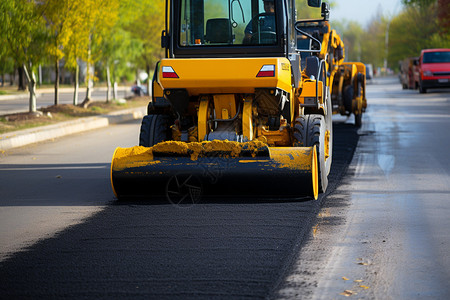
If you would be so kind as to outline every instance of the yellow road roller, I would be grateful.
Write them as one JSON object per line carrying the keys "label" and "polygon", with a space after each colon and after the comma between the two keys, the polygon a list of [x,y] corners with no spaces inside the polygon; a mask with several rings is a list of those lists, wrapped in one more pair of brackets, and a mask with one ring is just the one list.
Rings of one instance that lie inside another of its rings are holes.
{"label": "yellow road roller", "polygon": [[[111,166],[111,181],[115,195],[120,199],[142,197],[190,195],[196,197],[200,195],[223,196],[231,195],[277,197],[308,197],[316,200],[319,193],[326,191],[332,158],[332,107],[326,59],[315,55],[307,55],[302,59],[303,53],[320,53],[321,46],[314,50],[315,37],[301,29],[302,23],[296,20],[295,0],[166,0],[166,27],[161,36],[161,43],[166,56],[157,64],[152,82],[152,100],[148,106],[148,114],[143,118],[140,131],[139,146],[115,149]],[[329,5],[320,1],[308,0],[308,6],[320,8],[322,16],[317,22],[329,20]],[[310,40],[309,47],[298,48],[300,38]]]}

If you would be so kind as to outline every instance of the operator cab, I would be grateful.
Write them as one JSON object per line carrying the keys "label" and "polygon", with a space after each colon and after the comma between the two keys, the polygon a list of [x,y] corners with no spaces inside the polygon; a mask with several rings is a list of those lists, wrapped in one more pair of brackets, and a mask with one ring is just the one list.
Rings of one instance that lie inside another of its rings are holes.
{"label": "operator cab", "polygon": [[285,23],[285,18],[282,13],[284,1],[268,0],[182,0],[173,2],[172,18],[173,22],[170,50],[173,57],[217,57],[234,55],[238,56],[268,56],[284,56],[283,42]]}
{"label": "operator cab", "polygon": [[[295,0],[182,0],[178,1],[172,1],[168,11],[170,24],[166,24],[166,29],[163,33],[162,40],[162,46],[167,49],[167,57],[185,58],[217,57],[288,57],[295,47],[292,43],[295,39]],[[308,0],[308,5],[320,8],[321,1]]]}

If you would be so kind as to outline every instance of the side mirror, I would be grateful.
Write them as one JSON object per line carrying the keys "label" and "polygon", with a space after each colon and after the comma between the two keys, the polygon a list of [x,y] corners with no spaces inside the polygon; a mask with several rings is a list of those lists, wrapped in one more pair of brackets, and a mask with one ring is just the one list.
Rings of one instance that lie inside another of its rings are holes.
{"label": "side mirror", "polygon": [[308,6],[313,7],[321,7],[321,0],[308,0]]}
{"label": "side mirror", "polygon": [[329,4],[324,2],[323,4],[322,2],[321,11],[321,16],[325,19],[323,20],[327,21],[329,20],[330,12],[330,6]]}

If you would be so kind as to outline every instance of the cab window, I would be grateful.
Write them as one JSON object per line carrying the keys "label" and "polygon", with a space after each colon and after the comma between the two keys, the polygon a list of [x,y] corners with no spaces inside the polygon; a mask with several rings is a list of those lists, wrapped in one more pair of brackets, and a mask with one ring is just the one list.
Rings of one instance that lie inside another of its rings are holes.
{"label": "cab window", "polygon": [[178,43],[180,47],[200,47],[221,46],[244,45],[275,45],[277,41],[275,10],[275,1],[270,0],[181,0],[181,4],[179,36]]}

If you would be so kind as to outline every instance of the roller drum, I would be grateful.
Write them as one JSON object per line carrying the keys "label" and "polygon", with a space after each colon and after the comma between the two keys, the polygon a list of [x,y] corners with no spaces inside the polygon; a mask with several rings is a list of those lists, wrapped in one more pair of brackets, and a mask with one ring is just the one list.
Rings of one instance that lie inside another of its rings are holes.
{"label": "roller drum", "polygon": [[137,154],[133,153],[133,148],[119,148],[115,151],[111,166],[111,181],[114,192],[119,199],[140,197],[144,198],[176,196],[177,193],[188,193],[209,196],[225,196],[229,195],[242,196],[274,197],[278,198],[307,196],[317,199],[318,189],[317,155],[315,147],[291,147],[287,148],[273,147],[266,147],[268,151],[264,151],[252,156],[241,153],[236,157],[229,156],[211,155],[192,158],[189,154],[182,155],[167,153]]}

